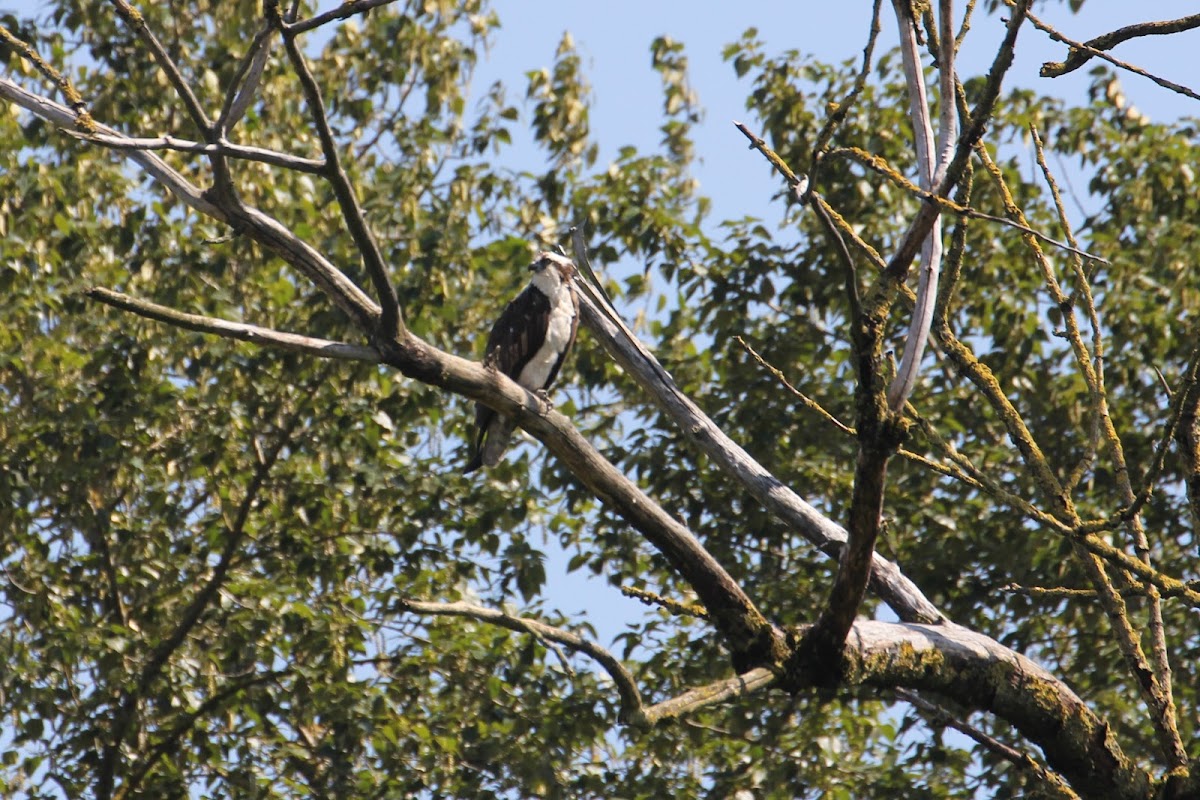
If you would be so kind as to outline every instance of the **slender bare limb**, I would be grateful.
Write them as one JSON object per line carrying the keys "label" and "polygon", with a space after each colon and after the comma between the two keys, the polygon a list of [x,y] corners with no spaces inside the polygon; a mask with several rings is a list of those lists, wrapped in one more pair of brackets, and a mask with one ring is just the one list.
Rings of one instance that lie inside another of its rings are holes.
{"label": "slender bare limb", "polygon": [[639,588],[628,586],[623,586],[619,588],[623,595],[637,600],[645,605],[664,609],[673,615],[701,619],[707,619],[708,615],[706,610],[701,606],[689,603],[683,603]]}
{"label": "slender bare limb", "polygon": [[[1200,94],[1189,88],[1158,76],[1132,64],[1123,61],[1087,44],[1075,41],[1065,36],[1032,14],[1028,14],[1029,20],[1036,27],[1044,32],[1052,39],[1066,45],[1076,52],[1104,60],[1116,67],[1144,77],[1169,90],[1196,100],[1200,100]],[[1041,75],[1044,77],[1054,77],[1062,63],[1050,62],[1042,66]],[[1005,0],[1010,6],[1015,0]]]}
{"label": "slender bare limb", "polygon": [[1193,522],[1194,530],[1200,530],[1200,379],[1193,379],[1182,392],[1181,409],[1175,437],[1182,457],[1185,489]]}
{"label": "slender bare limb", "polygon": [[855,435],[854,429],[844,424],[818,403],[794,387],[787,379],[781,370],[768,362],[741,337],[737,336],[735,340],[748,354],[773,376],[783,387],[800,400],[801,404],[831,424],[842,433],[849,435]]}
{"label": "slender bare limb", "polygon": [[377,294],[381,310],[379,321],[379,335],[388,340],[395,340],[403,331],[404,326],[401,317],[397,295],[389,277],[383,256],[365,219],[351,183],[341,164],[337,146],[327,118],[321,92],[304,56],[296,42],[297,33],[289,29],[283,19],[278,6],[278,0],[267,0],[264,9],[269,19],[282,32],[285,48],[305,94],[311,116],[319,138],[326,165],[326,176],[333,188],[344,221],[356,245]]}
{"label": "slender bare limb", "polygon": [[771,670],[759,667],[739,675],[701,687],[694,688],[681,695],[645,708],[644,717],[648,724],[656,724],[678,718],[700,709],[721,703],[736,697],[743,696],[766,688],[777,682],[778,678]]}
{"label": "slender bare limb", "polygon": [[463,602],[446,603],[401,599],[397,603],[402,609],[414,614],[433,616],[451,616],[472,619],[523,633],[528,633],[550,642],[554,642],[590,657],[611,677],[621,700],[621,718],[628,723],[638,725],[646,723],[640,694],[633,676],[615,656],[595,643],[577,634],[531,618],[514,616],[501,611]]}
{"label": "slender bare limb", "polygon": [[[47,79],[56,86],[72,110],[72,121],[80,130],[92,131],[96,128],[83,99],[68,78],[43,59],[33,47],[15,36],[4,26],[0,24],[0,39],[15,50]],[[62,122],[63,127],[68,127],[69,123]]]}
{"label": "slender bare limb", "polygon": [[336,342],[262,327],[183,312],[101,287],[95,287],[85,291],[86,296],[112,306],[151,319],[186,329],[290,351],[304,353],[322,358],[379,363],[381,359],[377,350],[373,347]]}
{"label": "slender bare limb", "polygon": [[1072,47],[1065,62],[1048,62],[1041,68],[1041,76],[1046,77],[1059,77],[1079,69],[1100,51],[1108,50],[1128,40],[1144,36],[1173,34],[1200,27],[1200,13],[1174,20],[1160,21],[1150,21],[1126,26],[1089,40],[1080,47]]}
{"label": "slender bare limb", "polygon": [[905,689],[901,689],[896,692],[897,696],[912,705],[939,724],[947,726],[959,731],[994,754],[1012,763],[1020,769],[1029,771],[1056,796],[1066,800],[1080,800],[1080,796],[1070,789],[1060,776],[1050,771],[1043,765],[1034,760],[1030,754],[1007,745],[954,715],[946,708],[926,700],[916,693]]}
{"label": "slender bare limb", "polygon": [[92,134],[77,130],[63,129],[64,133],[86,142],[99,145],[115,151],[169,151],[223,156],[263,163],[308,174],[324,174],[326,164],[320,160],[304,158],[264,148],[236,144],[222,140],[215,143],[205,143],[182,139],[168,135],[150,138],[102,134]]}
{"label": "slender bare limb", "polygon": [[812,180],[814,185],[819,184],[818,170],[827,146],[837,128],[848,116],[865,86],[870,73],[874,50],[881,29],[880,18],[881,0],[874,0],[871,17],[871,23],[867,39],[863,52],[862,64],[851,89],[843,99],[830,113],[814,141],[812,160],[813,172]]}
{"label": "slender bare limb", "polygon": [[[191,208],[221,221],[227,221],[225,212],[204,196],[201,190],[155,155],[139,150],[125,150],[125,156],[144,170],[148,175]],[[70,109],[45,97],[31,93],[5,78],[0,78],[0,96],[31,112],[35,115],[64,129],[69,129],[77,123],[77,114]],[[94,121],[88,131],[113,137],[124,138],[122,133]]]}
{"label": "slender bare limb", "polygon": [[[1017,34],[1026,16],[1030,0],[1019,0],[1006,26],[1006,32],[987,75],[979,100],[969,116],[969,122],[957,141],[955,151],[942,181],[933,191],[936,195],[947,197],[959,180],[971,153],[981,139],[987,122],[998,99],[1003,78],[1013,61]],[[892,279],[900,282],[907,276],[910,264],[939,214],[939,207],[927,202],[920,206],[905,235],[889,262],[886,271]]]}
{"label": "slender bare limb", "polygon": [[[910,120],[914,130],[919,184],[927,193],[944,181],[954,150],[957,127],[954,104],[954,43],[952,17],[952,3],[948,0],[939,0],[939,60],[938,69],[941,106],[939,120],[939,148],[935,162],[934,140],[923,72],[916,40],[916,24],[912,4],[906,0],[892,0],[900,30],[901,51],[909,98]],[[888,403],[893,412],[901,410],[915,386],[932,321],[942,258],[942,223],[940,213],[933,221],[922,244],[915,304],[899,368],[887,392]]]}
{"label": "slender bare limb", "polygon": [[367,12],[372,9],[394,3],[397,0],[351,0],[341,4],[336,8],[305,20],[298,21],[287,24],[287,30],[294,35],[309,31],[333,21],[344,19]]}
{"label": "slender bare limb", "polygon": [[239,122],[252,102],[260,84],[270,52],[270,43],[275,30],[268,24],[264,24],[253,40],[238,69],[227,93],[222,109],[215,126],[217,136],[222,139],[227,136],[229,131]]}
{"label": "slender bare limb", "polygon": [[[621,321],[615,309],[589,283],[579,282],[583,323],[618,364],[629,373],[660,410],[676,421],[679,428],[692,443],[747,489],[771,513],[795,528],[798,532],[828,555],[837,559],[846,539],[845,529],[828,519],[778,480],[732,440],[682,392],[650,352]],[[897,565],[876,554],[873,559],[872,588],[902,619],[935,623],[946,619],[902,573]],[[577,264],[587,263],[581,236],[577,238],[574,255]]]}
{"label": "slender bare limb", "polygon": [[782,158],[770,148],[764,140],[751,132],[746,125],[734,120],[735,127],[750,141],[750,148],[759,151],[779,174],[784,177],[793,196],[799,201],[803,201],[807,193],[809,182],[806,176],[795,174]]}
{"label": "slender bare limb", "polygon": [[[1110,621],[1130,672],[1135,678],[1152,717],[1160,746],[1173,768],[1186,763],[1186,752],[1178,731],[1172,694],[1169,687],[1170,671],[1157,659],[1153,666],[1146,658],[1139,635],[1130,622],[1124,600],[1115,589],[1102,561],[1092,552],[1077,545],[1075,549]],[[1112,456],[1123,501],[1128,505],[1134,501],[1121,441],[1109,415],[1104,388],[1081,335],[1072,304],[1063,291],[1049,261],[1034,238],[1026,235],[1024,241],[1039,266],[1052,300],[1061,311],[1066,335],[1080,371],[1096,404],[1104,438]],[[1039,451],[1040,463],[1025,462],[1034,469],[1039,485],[1050,491],[1051,497],[1062,503],[1063,520],[1077,526],[1080,520],[1071,500]],[[1024,214],[1013,198],[1002,173],[984,147],[978,147],[978,156],[1000,194],[1006,213],[1026,225]],[[1139,537],[1137,531],[1139,524],[1135,518],[1133,528],[1140,561],[1150,570],[1148,549],[1143,531]],[[1006,398],[996,398],[993,392],[993,404],[1002,414],[1015,416],[1016,412]]]}
{"label": "slender bare limb", "polygon": [[939,205],[943,212],[949,212],[959,216],[991,222],[1029,234],[1058,249],[1099,263],[1112,264],[1109,260],[1080,249],[1077,243],[1063,242],[1035,229],[1014,220],[985,213],[969,206],[964,206],[947,197],[942,197],[927,191],[908,180],[881,157],[856,147],[840,147],[829,150],[826,157],[843,157],[850,158],[886,178],[895,185],[926,201]]}
{"label": "slender bare limb", "polygon": [[201,104],[174,61],[149,27],[144,17],[125,0],[109,0],[123,20],[149,48],[156,62],[182,101],[189,116],[203,138],[210,139],[213,134],[213,127]]}

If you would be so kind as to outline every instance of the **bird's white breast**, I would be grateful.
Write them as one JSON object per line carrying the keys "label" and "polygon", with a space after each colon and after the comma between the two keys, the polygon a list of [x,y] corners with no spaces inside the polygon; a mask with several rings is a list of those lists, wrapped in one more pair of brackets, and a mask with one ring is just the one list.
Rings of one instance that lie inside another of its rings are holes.
{"label": "bird's white breast", "polygon": [[569,285],[564,283],[553,269],[548,269],[534,276],[533,283],[550,298],[551,307],[545,339],[539,349],[522,370],[518,378],[518,383],[533,391],[544,388],[555,365],[570,341],[575,310]]}

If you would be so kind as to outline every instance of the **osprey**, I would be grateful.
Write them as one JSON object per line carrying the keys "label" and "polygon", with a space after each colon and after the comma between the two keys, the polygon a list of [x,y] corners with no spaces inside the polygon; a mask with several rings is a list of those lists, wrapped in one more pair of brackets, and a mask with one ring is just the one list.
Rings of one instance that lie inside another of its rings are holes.
{"label": "osprey", "polygon": [[[497,369],[531,392],[541,393],[548,389],[556,377],[576,336],[580,303],[571,282],[575,267],[569,259],[550,252],[540,252],[529,268],[533,276],[528,286],[508,304],[490,332],[486,345],[485,365]],[[516,422],[477,402],[472,453],[464,474],[499,462],[515,427]]]}

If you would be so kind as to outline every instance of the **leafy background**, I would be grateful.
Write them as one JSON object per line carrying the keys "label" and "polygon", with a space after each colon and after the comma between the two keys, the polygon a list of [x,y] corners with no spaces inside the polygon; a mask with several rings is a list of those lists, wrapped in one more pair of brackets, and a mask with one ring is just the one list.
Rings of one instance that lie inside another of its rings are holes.
{"label": "leafy background", "polygon": [[[579,660],[572,672],[538,640],[470,622],[414,620],[396,608],[403,596],[507,605],[584,633],[597,623],[653,699],[729,674],[726,655],[704,626],[620,603],[616,584],[689,598],[655,554],[534,446],[521,448],[484,480],[459,476],[468,405],[373,367],[324,364],[166,328],[86,304],[79,290],[101,284],[190,311],[339,339],[352,337],[345,320],[274,257],[185,211],[122,163],[19,115],[0,115],[0,529],[3,533],[3,794],[86,797],[105,782],[105,746],[120,725],[129,739],[112,778],[150,796],[603,796],[1024,797],[1025,776],[877,696],[756,697],[644,735],[621,731],[611,687]],[[740,21],[689,36],[680,15],[649,8],[574,18],[552,5],[412,2],[320,39],[316,70],[413,331],[449,351],[479,355],[480,334],[516,285],[531,242],[555,243],[570,222],[584,222],[612,293],[686,392],[767,466],[836,519],[848,498],[853,443],[794,402],[733,340],[740,335],[831,412],[849,421],[851,384],[837,261],[812,218],[791,207],[725,119],[746,117],[798,171],[805,169],[829,99],[841,99],[852,82],[869,3],[836,53],[811,54],[835,21],[806,16],[782,25],[768,4],[756,32]],[[1176,111],[1145,114],[1161,97],[1094,69],[1050,99],[1022,87],[1007,92],[991,130],[1001,163],[1033,223],[1055,231],[1054,212],[1032,167],[1026,126],[1036,124],[1074,188],[1078,229],[1089,250],[1114,262],[1092,274],[1111,344],[1106,373],[1130,463],[1147,465],[1167,405],[1155,369],[1176,380],[1196,337],[1196,127]],[[1040,660],[1107,717],[1131,754],[1154,760],[1153,736],[1099,612],[1087,604],[1035,600],[999,591],[1003,585],[1082,585],[1063,542],[1010,509],[917,467],[895,464],[883,548],[948,615]],[[812,621],[832,566],[687,448],[678,433],[584,335],[556,398],[606,454],[688,524],[774,620]],[[953,322],[999,377],[1064,475],[1086,449],[1085,390],[1054,327],[1039,276],[1013,232],[973,222]],[[55,63],[68,63],[95,116],[139,133],[191,132],[133,35],[94,4],[62,2],[4,20]],[[253,29],[257,3],[179,2],[142,7],[208,105],[217,105]],[[1016,492],[1033,492],[998,422],[935,354],[916,393],[920,412]],[[238,164],[237,176],[251,198],[353,275],[358,263],[323,184],[257,164]],[[823,168],[821,192],[883,252],[894,243],[916,202],[846,160]],[[887,38],[865,98],[837,137],[911,170],[903,90]],[[275,62],[240,135],[270,148],[315,153],[294,79]],[[1173,460],[1146,514],[1163,568],[1194,579],[1196,544]],[[1183,738],[1195,748],[1195,624],[1168,603]],[[1111,514],[1118,494],[1102,459],[1076,492],[1084,516]],[[156,649],[181,631],[231,541],[237,545],[220,588],[156,670]],[[654,33],[606,44],[622,18]],[[1089,5],[1078,20],[1100,32],[1117,26]],[[980,183],[973,203],[999,215],[998,200]],[[34,76],[8,53],[6,75]],[[997,25],[980,17],[967,46]],[[1004,725],[979,717],[976,724],[1004,737]],[[613,88],[612,61],[630,76]]]}

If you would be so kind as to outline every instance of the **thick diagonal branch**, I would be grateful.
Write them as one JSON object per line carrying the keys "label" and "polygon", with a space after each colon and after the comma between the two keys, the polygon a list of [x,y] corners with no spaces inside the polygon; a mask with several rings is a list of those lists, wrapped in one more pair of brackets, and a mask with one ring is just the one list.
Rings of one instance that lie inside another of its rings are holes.
{"label": "thick diagonal branch", "polygon": [[[673,379],[652,354],[631,332],[608,301],[590,284],[580,281],[582,322],[616,362],[634,379],[659,410],[674,420],[687,439],[735,479],[771,513],[788,524],[827,555],[838,559],[847,538],[846,530],[822,514],[774,476],[720,429],[699,407],[678,388]],[[943,615],[900,570],[896,564],[876,554],[872,557],[871,589],[905,621],[934,623],[944,620]],[[581,240],[574,253],[577,263],[587,263]]]}

